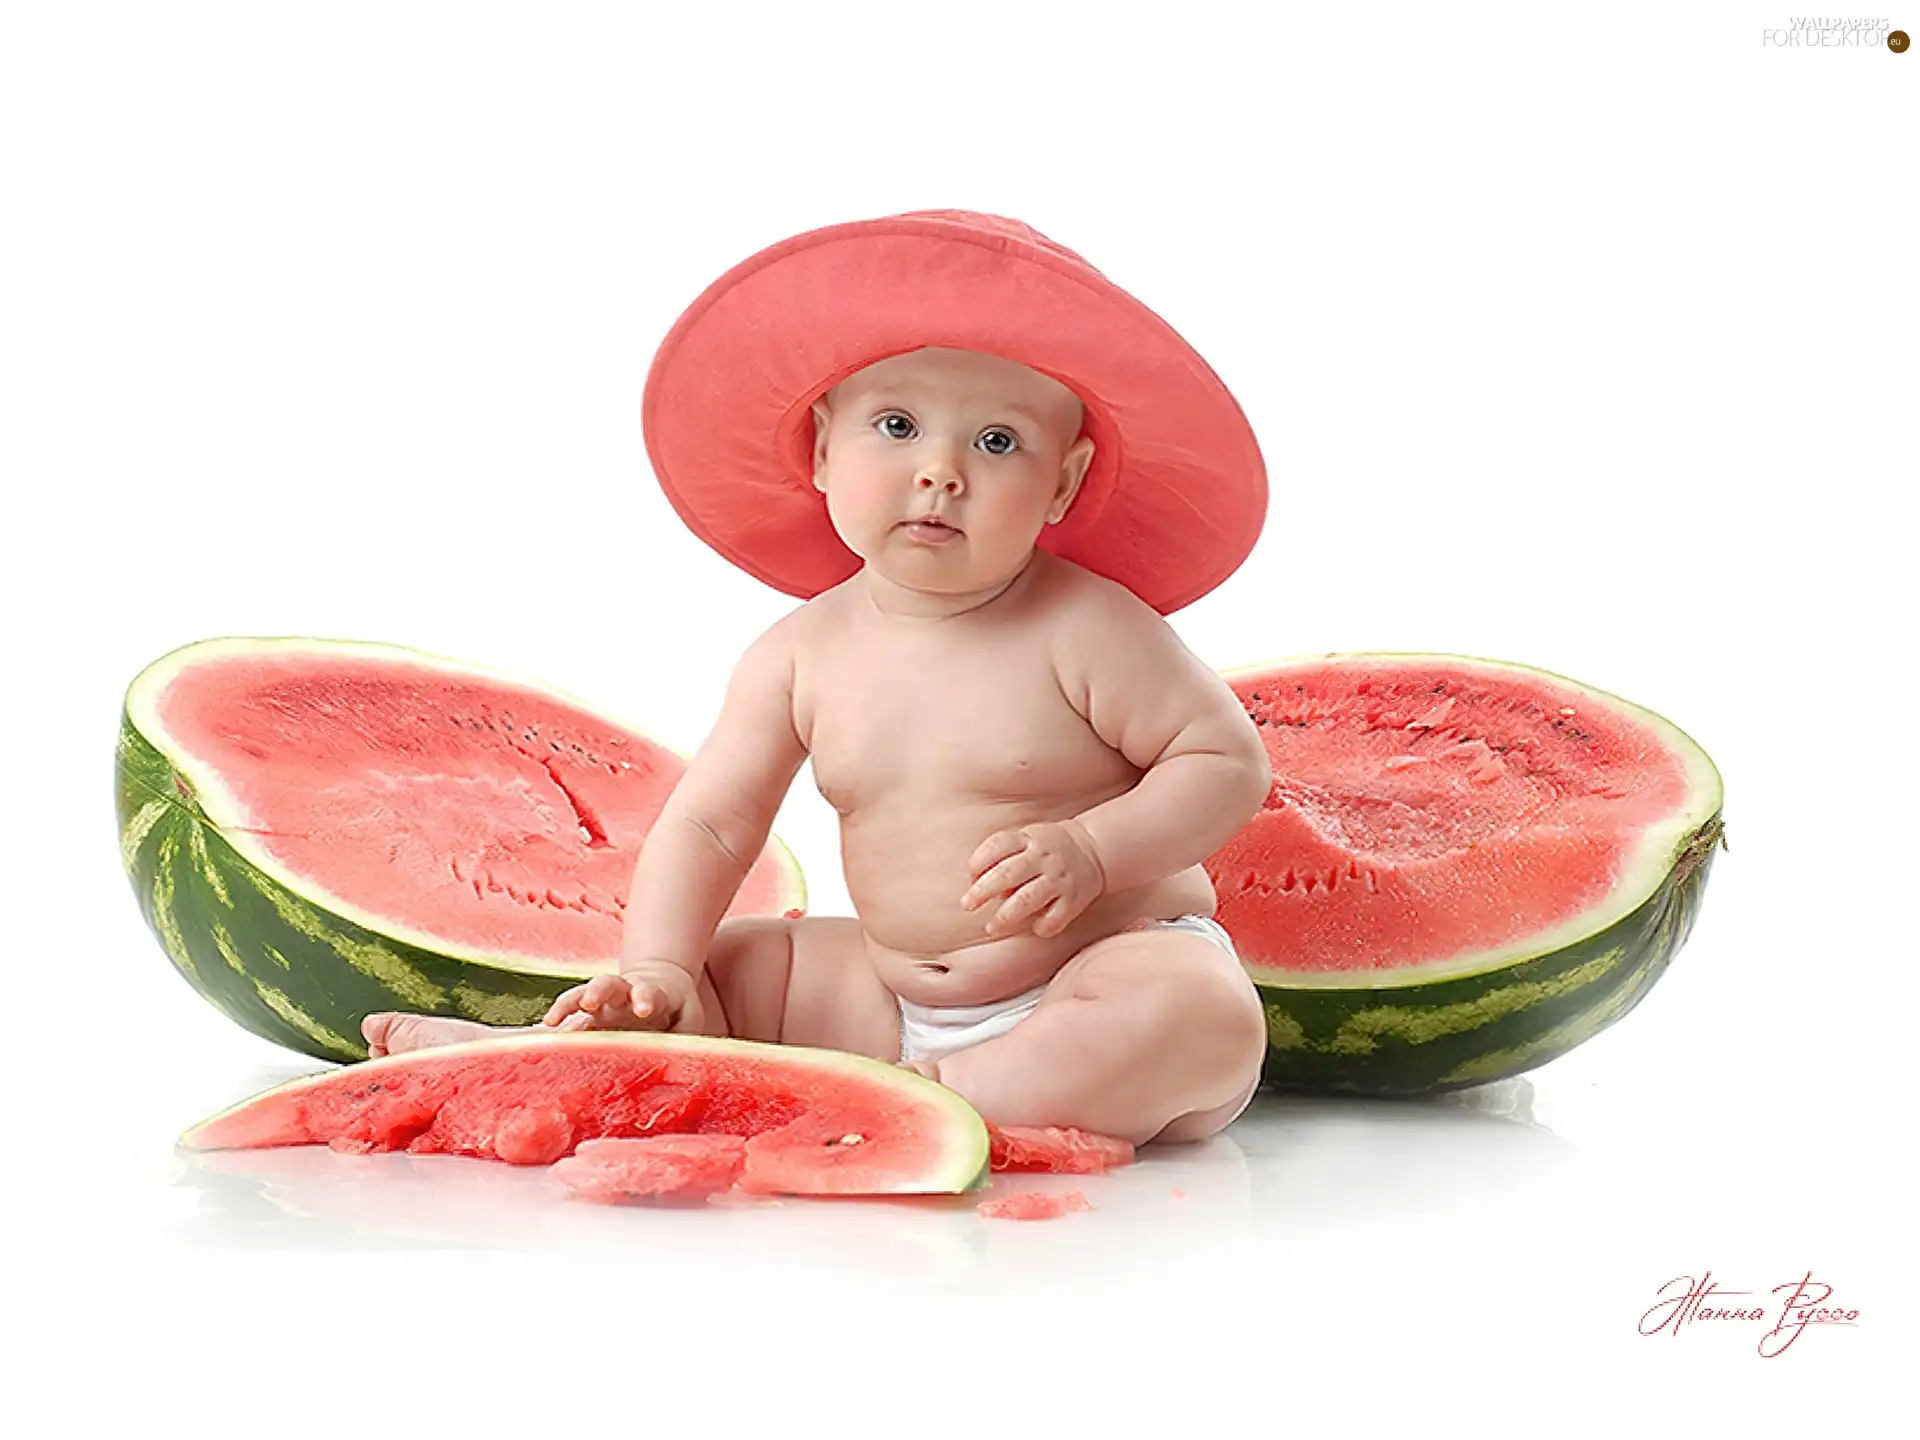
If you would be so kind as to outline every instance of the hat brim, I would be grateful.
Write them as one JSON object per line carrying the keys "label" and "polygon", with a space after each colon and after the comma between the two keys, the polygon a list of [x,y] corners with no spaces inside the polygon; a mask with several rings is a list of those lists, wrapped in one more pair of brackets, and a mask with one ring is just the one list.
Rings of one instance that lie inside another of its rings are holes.
{"label": "hat brim", "polygon": [[1268,483],[1258,443],[1240,407],[1212,369],[1166,322],[1079,257],[1015,223],[963,212],[925,212],[827,227],[781,241],[726,272],[682,314],[655,354],[644,393],[643,424],[649,458],[671,504],[693,532],[736,566],[783,592],[807,599],[848,579],[862,562],[837,536],[813,479],[813,401],[844,378],[884,358],[929,346],[981,351],[1018,362],[1071,388],[1082,401],[1095,456],[1067,517],[1042,531],[1040,547],[1122,584],[1163,615],[1214,590],[1246,559],[1265,522]]}

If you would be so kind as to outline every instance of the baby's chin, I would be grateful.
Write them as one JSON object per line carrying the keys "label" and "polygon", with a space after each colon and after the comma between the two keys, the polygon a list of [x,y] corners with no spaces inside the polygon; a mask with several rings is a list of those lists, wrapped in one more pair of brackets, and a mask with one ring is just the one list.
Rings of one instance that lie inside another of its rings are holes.
{"label": "baby's chin", "polygon": [[1016,561],[988,567],[958,563],[963,557],[946,554],[866,557],[865,568],[903,590],[932,597],[960,598],[984,593],[1003,587],[1019,576],[1037,552],[1030,550]]}

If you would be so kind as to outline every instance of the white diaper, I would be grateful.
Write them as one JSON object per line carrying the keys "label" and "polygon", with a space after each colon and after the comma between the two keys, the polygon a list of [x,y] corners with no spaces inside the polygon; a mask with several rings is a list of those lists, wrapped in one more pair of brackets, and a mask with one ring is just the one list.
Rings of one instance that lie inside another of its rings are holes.
{"label": "white diaper", "polygon": [[900,1011],[901,1059],[911,1061],[936,1061],[958,1051],[1007,1032],[1030,1014],[1047,990],[1046,982],[1011,999],[971,1006],[930,1006],[897,997]]}
{"label": "white diaper", "polygon": [[1173,919],[1157,919],[1138,921],[1127,927],[1122,933],[1156,929],[1184,930],[1202,935],[1213,941],[1229,956],[1238,959],[1231,937],[1213,918],[1190,913]]}
{"label": "white diaper", "polygon": [[[901,1058],[908,1061],[936,1061],[1009,1031],[1032,1012],[1048,988],[1046,982],[1011,999],[971,1006],[928,1006],[899,997]],[[1171,919],[1154,919],[1135,922],[1120,933],[1157,929],[1187,930],[1207,937],[1237,959],[1230,936],[1212,918],[1198,915],[1185,915]]]}

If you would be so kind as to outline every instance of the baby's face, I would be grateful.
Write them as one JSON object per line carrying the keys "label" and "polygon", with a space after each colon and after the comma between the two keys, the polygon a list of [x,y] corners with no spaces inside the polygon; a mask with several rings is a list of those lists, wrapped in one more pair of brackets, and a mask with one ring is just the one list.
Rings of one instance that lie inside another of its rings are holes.
{"label": "baby's face", "polygon": [[[990,589],[1020,572],[1045,525],[1063,518],[1091,464],[1093,441],[1079,436],[1083,405],[1067,387],[1016,362],[974,351],[925,347],[875,363],[849,377],[816,402],[815,487],[825,494],[831,521],[843,541],[886,579],[911,590],[959,597]],[[946,523],[944,531],[914,523],[930,515]]]}

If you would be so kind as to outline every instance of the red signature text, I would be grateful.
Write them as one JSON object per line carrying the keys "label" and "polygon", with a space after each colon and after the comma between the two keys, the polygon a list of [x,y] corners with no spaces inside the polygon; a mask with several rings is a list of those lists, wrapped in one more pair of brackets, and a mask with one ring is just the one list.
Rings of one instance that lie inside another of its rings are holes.
{"label": "red signature text", "polygon": [[1642,1335],[1669,1333],[1676,1336],[1688,1325],[1731,1322],[1764,1325],[1757,1349],[1762,1358],[1779,1358],[1812,1326],[1857,1326],[1859,1310],[1832,1303],[1833,1287],[1814,1278],[1810,1270],[1797,1281],[1772,1287],[1773,1300],[1756,1299],[1752,1291],[1723,1288],[1707,1270],[1700,1277],[1678,1276],[1660,1288],[1658,1301],[1641,1316],[1638,1328]]}

